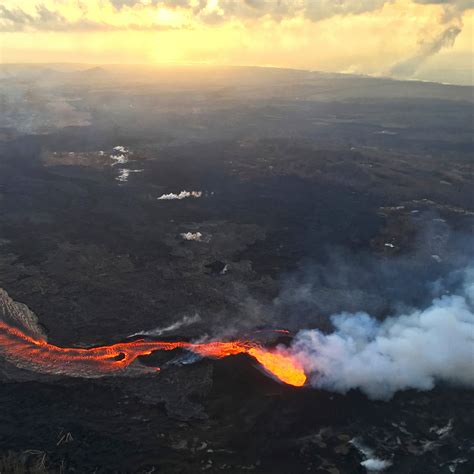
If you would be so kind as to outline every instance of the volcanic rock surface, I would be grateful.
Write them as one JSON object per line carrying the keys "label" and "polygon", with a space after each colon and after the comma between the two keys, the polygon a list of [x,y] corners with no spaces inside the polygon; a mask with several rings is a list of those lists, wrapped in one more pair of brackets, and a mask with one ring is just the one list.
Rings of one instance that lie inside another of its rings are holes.
{"label": "volcanic rock surface", "polygon": [[[48,81],[38,81],[11,65],[1,79],[6,107],[0,125],[0,319],[56,346],[80,348],[101,346],[136,338],[141,333],[164,340],[201,341],[250,337],[269,347],[290,343],[298,330],[310,327],[331,331],[331,313],[365,311],[381,319],[404,308],[422,307],[430,301],[430,284],[473,261],[474,177],[472,163],[472,88],[294,71],[243,68],[193,73],[104,68],[100,78],[85,82],[80,74],[48,70]],[[212,361],[179,349],[139,358],[142,367],[162,369],[126,377],[116,373],[99,379],[73,378],[63,374],[42,374],[0,357],[0,466],[18,462],[33,472],[39,465],[50,472],[101,473],[331,473],[383,472],[392,473],[470,473],[474,470],[473,391],[443,384],[427,392],[401,391],[389,401],[373,401],[357,391],[341,394],[277,383],[245,354]],[[159,196],[199,191],[199,198],[160,200]],[[188,232],[202,239],[184,239]]]}

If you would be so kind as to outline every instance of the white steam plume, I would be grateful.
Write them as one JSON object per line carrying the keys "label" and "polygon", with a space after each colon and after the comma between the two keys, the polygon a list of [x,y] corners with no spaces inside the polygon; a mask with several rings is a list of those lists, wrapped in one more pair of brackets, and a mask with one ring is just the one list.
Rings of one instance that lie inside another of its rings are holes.
{"label": "white steam plume", "polygon": [[371,473],[375,473],[383,471],[392,466],[392,461],[384,459],[377,458],[373,450],[362,443],[358,438],[354,438],[349,442],[363,455],[364,459],[360,464],[366,468],[367,472]]}
{"label": "white steam plume", "polygon": [[379,321],[365,313],[341,313],[330,318],[336,330],[330,334],[324,334],[318,330],[305,330],[298,333],[293,344],[292,349],[310,375],[312,386],[344,393],[351,389],[359,389],[373,399],[389,399],[396,391],[406,389],[431,390],[437,382],[445,382],[467,386],[474,386],[474,267],[466,270],[463,286],[459,292],[434,299],[428,308],[421,310],[414,310],[403,315]]}
{"label": "white steam plume", "polygon": [[201,319],[200,315],[197,313],[191,316],[185,316],[178,321],[168,326],[164,327],[158,327],[151,330],[146,331],[142,331],[131,335],[129,337],[146,335],[147,336],[159,336],[165,333],[171,332],[183,327],[191,325],[200,321]]}
{"label": "white steam plume", "polygon": [[157,198],[159,200],[181,200],[187,198],[199,198],[203,195],[201,191],[189,191],[183,190],[177,194],[175,193],[164,194]]}
{"label": "white steam plume", "polygon": [[197,241],[199,242],[203,240],[203,234],[200,232],[193,233],[191,232],[187,232],[179,234],[183,240],[190,241]]}
{"label": "white steam plume", "polygon": [[431,57],[443,49],[452,47],[454,44],[458,35],[462,32],[463,26],[463,16],[466,11],[473,7],[472,0],[415,0],[416,3],[425,4],[438,4],[443,5],[443,14],[441,20],[441,25],[443,29],[435,36],[430,38],[426,38],[421,42],[419,50],[412,56],[396,64],[391,68],[390,72],[396,76],[401,77],[412,77],[422,65]]}
{"label": "white steam plume", "polygon": [[398,63],[391,68],[391,73],[403,77],[409,77],[413,75],[427,59],[439,52],[444,48],[448,48],[453,46],[457,37],[462,32],[462,26],[455,25],[448,27],[433,39],[422,44],[418,52],[414,55]]}

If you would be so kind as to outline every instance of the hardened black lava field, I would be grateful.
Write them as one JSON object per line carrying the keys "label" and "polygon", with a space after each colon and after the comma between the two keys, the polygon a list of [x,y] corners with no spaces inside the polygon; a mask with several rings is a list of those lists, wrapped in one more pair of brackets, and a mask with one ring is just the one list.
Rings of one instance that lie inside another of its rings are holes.
{"label": "hardened black lava field", "polygon": [[[0,288],[0,321],[45,338],[54,346],[82,349],[138,340],[193,343],[244,340],[273,352],[290,347],[301,329],[332,332],[331,314],[366,312],[381,321],[388,316],[428,306],[441,280],[447,292],[458,284],[454,272],[473,261],[474,192],[471,87],[277,69],[242,68],[144,69],[110,66],[96,68],[5,65],[1,66],[0,167]],[[342,394],[318,385],[316,372],[302,388],[282,383],[245,351],[223,358],[179,348],[139,355],[129,369],[91,378],[89,373],[68,373],[70,366],[48,371],[0,354],[0,472],[65,473],[312,473],[339,474],[365,472],[470,474],[474,468],[474,411],[472,389],[441,382],[434,389],[397,391],[389,400],[372,400],[356,388]],[[129,355],[118,350],[116,362]]]}

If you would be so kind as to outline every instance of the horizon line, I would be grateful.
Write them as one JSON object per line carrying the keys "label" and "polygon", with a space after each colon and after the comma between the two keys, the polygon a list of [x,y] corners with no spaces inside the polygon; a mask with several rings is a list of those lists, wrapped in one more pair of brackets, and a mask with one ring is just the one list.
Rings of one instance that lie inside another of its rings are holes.
{"label": "horizon line", "polygon": [[373,75],[365,73],[361,73],[337,71],[329,71],[313,69],[306,69],[294,67],[288,67],[269,65],[220,64],[205,62],[182,62],[174,61],[150,63],[112,63],[79,62],[71,61],[45,62],[6,62],[0,61],[0,67],[7,66],[34,66],[71,65],[97,67],[105,67],[109,66],[118,67],[147,67],[151,69],[157,69],[165,67],[209,67],[213,68],[258,69],[275,69],[285,71],[290,71],[319,74],[333,74],[346,76],[361,77],[371,79],[390,80],[398,82],[416,82],[446,86],[465,87],[473,88],[474,84],[466,84],[442,82],[433,80],[428,80],[420,78],[410,78],[396,77],[385,75]]}

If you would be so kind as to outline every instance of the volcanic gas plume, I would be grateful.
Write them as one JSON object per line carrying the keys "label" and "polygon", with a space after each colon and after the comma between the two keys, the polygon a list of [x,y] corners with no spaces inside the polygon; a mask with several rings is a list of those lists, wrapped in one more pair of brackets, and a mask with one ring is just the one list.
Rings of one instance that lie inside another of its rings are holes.
{"label": "volcanic gas plume", "polygon": [[462,281],[459,288],[450,293],[441,286],[441,295],[435,298],[429,306],[423,309],[414,309],[381,321],[365,313],[341,313],[331,318],[335,331],[327,335],[316,329],[300,331],[293,342],[291,350],[303,366],[313,386],[344,393],[352,389],[359,389],[372,398],[389,399],[396,391],[409,389],[431,390],[437,382],[445,382],[474,388],[474,266],[462,272]]}
{"label": "volcanic gas plume", "polygon": [[245,341],[194,343],[180,341],[172,342],[138,340],[90,348],[66,348],[50,344],[43,338],[30,335],[18,328],[0,320],[0,353],[4,358],[18,367],[36,372],[81,377],[95,378],[131,370],[140,373],[155,372],[160,369],[145,367],[139,364],[130,365],[140,356],[146,356],[155,351],[181,349],[189,350],[204,357],[219,358],[240,354],[247,354],[256,360],[271,374],[284,383],[296,386],[303,386],[306,380],[306,375],[294,358],[280,350],[268,350],[253,342]]}

